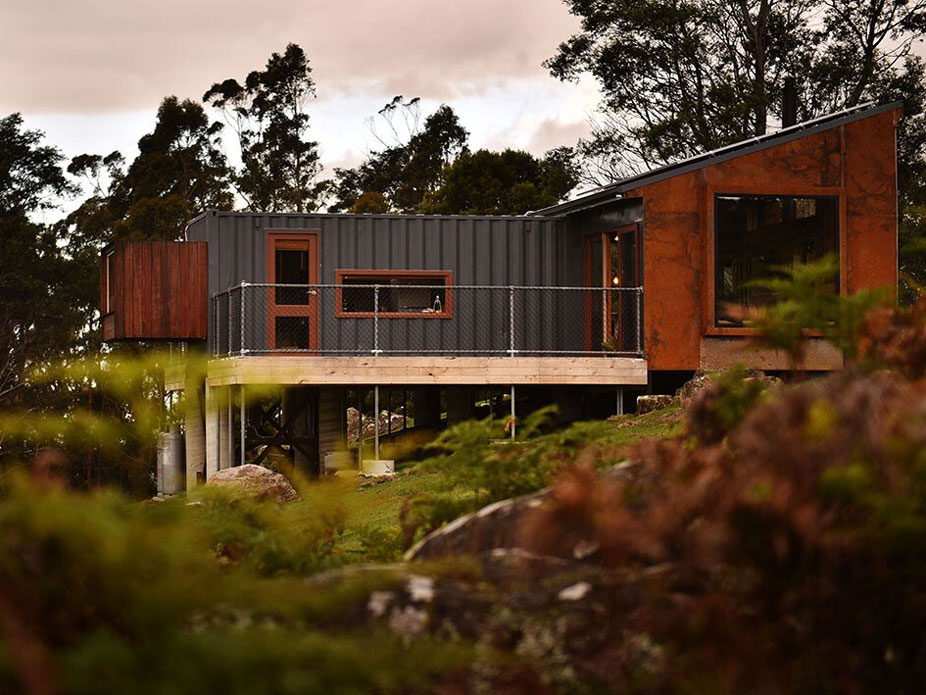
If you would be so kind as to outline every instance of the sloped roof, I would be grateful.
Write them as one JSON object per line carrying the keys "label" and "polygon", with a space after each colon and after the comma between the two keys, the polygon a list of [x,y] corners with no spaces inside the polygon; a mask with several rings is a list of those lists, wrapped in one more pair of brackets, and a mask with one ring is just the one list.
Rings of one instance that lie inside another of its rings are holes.
{"label": "sloped roof", "polygon": [[775,132],[746,139],[712,151],[696,155],[687,159],[628,177],[613,183],[586,192],[571,200],[530,213],[537,216],[557,216],[596,206],[619,198],[627,191],[693,171],[701,168],[772,147],[816,133],[837,127],[895,109],[902,106],[902,102],[898,101],[878,106],[870,102],[790,126]]}

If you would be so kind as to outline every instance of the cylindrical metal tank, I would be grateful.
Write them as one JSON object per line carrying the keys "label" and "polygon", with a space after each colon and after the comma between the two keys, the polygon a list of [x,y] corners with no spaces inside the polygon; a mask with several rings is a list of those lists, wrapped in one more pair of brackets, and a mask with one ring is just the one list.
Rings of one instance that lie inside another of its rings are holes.
{"label": "cylindrical metal tank", "polygon": [[170,431],[159,433],[157,443],[157,491],[159,496],[164,496],[177,494],[185,490],[185,466],[183,437],[178,431]]}

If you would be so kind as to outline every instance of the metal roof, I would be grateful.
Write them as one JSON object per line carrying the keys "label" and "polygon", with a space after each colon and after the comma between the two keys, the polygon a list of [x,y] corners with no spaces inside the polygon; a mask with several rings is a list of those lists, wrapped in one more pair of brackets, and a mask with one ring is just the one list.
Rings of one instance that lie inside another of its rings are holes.
{"label": "metal roof", "polygon": [[671,164],[625,178],[614,183],[591,190],[572,200],[529,213],[538,216],[550,216],[561,215],[620,199],[623,193],[640,187],[690,172],[698,169],[769,148],[819,132],[896,109],[902,106],[901,100],[880,106],[870,102],[829,114],[782,129],[776,132],[746,139],[730,145]]}

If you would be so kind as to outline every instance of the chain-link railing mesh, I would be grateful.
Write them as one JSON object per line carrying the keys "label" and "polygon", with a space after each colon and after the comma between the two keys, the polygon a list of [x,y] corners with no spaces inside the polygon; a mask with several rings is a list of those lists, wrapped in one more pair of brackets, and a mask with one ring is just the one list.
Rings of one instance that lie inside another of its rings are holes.
{"label": "chain-link railing mesh", "polygon": [[294,285],[244,284],[214,296],[212,308],[212,350],[214,355],[297,353],[332,355],[571,355],[610,353],[621,355],[642,355],[642,290],[638,288],[511,287],[422,285]]}

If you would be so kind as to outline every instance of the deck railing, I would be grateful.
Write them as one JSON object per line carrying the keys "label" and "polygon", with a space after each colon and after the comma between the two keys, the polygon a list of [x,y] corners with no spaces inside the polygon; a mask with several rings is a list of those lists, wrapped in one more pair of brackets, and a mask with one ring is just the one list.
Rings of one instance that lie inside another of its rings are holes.
{"label": "deck railing", "polygon": [[595,355],[636,356],[642,354],[642,288],[447,285],[333,284],[295,285],[290,284],[242,283],[212,297],[210,349],[214,355],[283,354],[347,355],[430,355],[569,356]]}

